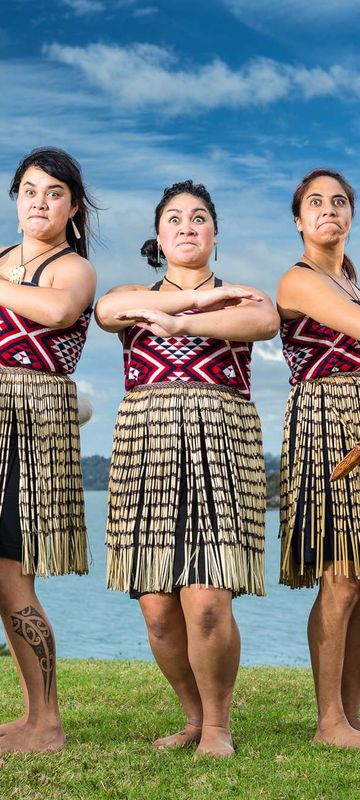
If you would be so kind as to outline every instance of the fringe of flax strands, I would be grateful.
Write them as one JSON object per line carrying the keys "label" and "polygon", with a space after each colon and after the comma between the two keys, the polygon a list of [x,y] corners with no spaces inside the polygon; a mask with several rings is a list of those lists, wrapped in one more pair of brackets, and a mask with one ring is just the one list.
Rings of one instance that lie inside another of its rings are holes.
{"label": "fringe of flax strands", "polygon": [[87,572],[87,546],[83,507],[83,495],[80,456],[77,397],[75,384],[65,376],[23,369],[0,368],[0,485],[2,489],[0,499],[0,514],[2,508],[8,463],[10,439],[13,423],[16,422],[20,467],[19,506],[23,545],[22,569],[24,574],[35,574],[40,576],[57,575],[73,572],[80,574]]}
{"label": "fringe of flax strands", "polygon": [[[187,586],[191,558],[196,560],[200,542],[204,544],[206,580],[216,587],[230,588],[235,594],[248,593],[264,595],[264,522],[266,490],[260,424],[255,407],[237,392],[226,387],[198,384],[173,383],[141,387],[128,393],[121,404],[116,424],[110,478],[108,531],[108,587],[125,591],[172,591],[176,523],[178,514],[181,467],[185,455],[187,490],[187,517],[184,546],[184,569],[178,583]],[[214,535],[205,483],[204,452],[207,458],[218,530]],[[192,528],[192,513],[194,501],[198,514],[197,533]]]}
{"label": "fringe of flax strands", "polygon": [[[286,409],[281,471],[281,487],[280,534],[282,538],[281,582],[294,588],[312,587],[322,575],[324,558],[323,554],[325,531],[325,508],[327,503],[333,523],[334,547],[334,573],[349,577],[349,562],[348,541],[352,544],[355,575],[360,578],[359,542],[360,538],[360,468],[355,468],[348,476],[330,484],[330,474],[336,465],[360,438],[360,374],[343,374],[302,382],[291,391]],[[305,530],[310,518],[311,547],[316,549],[316,564],[304,564]],[[292,539],[297,515],[297,528],[300,533],[302,558],[300,564],[295,563],[292,548]],[[298,515],[298,505],[300,490],[305,498]],[[294,443],[290,449],[290,438]]]}

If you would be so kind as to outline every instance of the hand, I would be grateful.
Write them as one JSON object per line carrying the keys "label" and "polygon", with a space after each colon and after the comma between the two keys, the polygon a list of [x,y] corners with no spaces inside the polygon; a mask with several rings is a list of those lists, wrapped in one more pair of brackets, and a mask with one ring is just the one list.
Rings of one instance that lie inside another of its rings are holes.
{"label": "hand", "polygon": [[227,307],[236,306],[240,304],[242,300],[250,300],[262,302],[263,298],[259,295],[255,294],[248,289],[234,286],[223,286],[206,290],[194,292],[196,308],[202,311],[216,311]]}
{"label": "hand", "polygon": [[139,310],[130,310],[126,312],[119,312],[114,315],[115,319],[122,320],[131,320],[131,323],[158,336],[166,338],[170,336],[177,335],[181,332],[182,318],[170,315],[164,312],[158,311],[153,311],[145,309]]}

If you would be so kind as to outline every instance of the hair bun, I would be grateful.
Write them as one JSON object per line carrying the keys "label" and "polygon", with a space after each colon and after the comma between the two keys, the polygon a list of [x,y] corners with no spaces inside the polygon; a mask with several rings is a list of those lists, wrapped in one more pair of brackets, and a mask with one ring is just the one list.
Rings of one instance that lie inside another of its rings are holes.
{"label": "hair bun", "polygon": [[[144,242],[141,248],[141,255],[147,258],[149,265],[156,269],[161,269],[162,265],[161,260],[165,258],[161,250],[158,256],[158,246],[157,239],[149,239]],[[159,262],[158,257],[160,260]]]}

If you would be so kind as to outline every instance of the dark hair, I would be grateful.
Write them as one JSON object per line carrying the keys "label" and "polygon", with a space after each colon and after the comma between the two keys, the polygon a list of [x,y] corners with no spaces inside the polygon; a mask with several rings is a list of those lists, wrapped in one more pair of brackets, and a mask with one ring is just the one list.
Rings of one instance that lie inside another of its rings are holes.
{"label": "dark hair", "polygon": [[[291,208],[295,221],[300,215],[300,209],[302,201],[309,184],[319,177],[331,177],[339,182],[348,198],[350,205],[353,218],[355,211],[355,193],[353,189],[343,176],[342,174],[327,168],[317,168],[306,174],[296,189],[293,196]],[[355,266],[348,256],[344,255],[342,268],[344,273],[351,281],[356,282],[357,278]],[[302,233],[300,232],[301,237],[303,237]]]}
{"label": "dark hair", "polygon": [[97,212],[98,208],[86,189],[84,184],[80,166],[76,160],[63,150],[56,148],[43,148],[34,149],[20,161],[13,178],[9,192],[11,198],[17,197],[21,181],[26,171],[31,167],[38,167],[51,176],[67,184],[71,193],[72,206],[78,205],[78,208],[74,216],[74,221],[81,237],[76,239],[70,219],[66,227],[66,238],[72,248],[83,257],[88,258],[88,252],[90,233],[89,217],[92,210]]}
{"label": "dark hair", "polygon": [[[217,218],[216,210],[209,193],[203,184],[194,184],[192,180],[186,180],[186,181],[175,183],[171,186],[164,189],[163,196],[155,210],[155,220],[154,225],[157,235],[159,231],[159,222],[164,209],[172,198],[180,194],[186,193],[202,199],[212,218],[214,223],[215,235],[218,231]],[[141,249],[141,255],[147,258],[148,263],[156,269],[161,269],[165,257],[160,248],[158,256],[158,248],[157,239],[153,238],[145,241]]]}

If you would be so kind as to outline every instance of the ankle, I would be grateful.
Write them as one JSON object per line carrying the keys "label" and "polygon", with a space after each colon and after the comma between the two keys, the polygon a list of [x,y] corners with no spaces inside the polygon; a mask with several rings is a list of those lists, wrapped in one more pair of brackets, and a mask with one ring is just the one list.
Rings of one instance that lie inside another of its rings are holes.
{"label": "ankle", "polygon": [[329,712],[329,711],[324,714],[319,714],[318,719],[318,730],[325,731],[343,725],[349,725],[348,719],[343,711],[337,710],[338,711]]}
{"label": "ankle", "polygon": [[230,729],[229,724],[221,724],[209,722],[204,722],[202,727],[207,729],[211,729],[224,732],[229,734]]}
{"label": "ankle", "polygon": [[36,731],[40,729],[45,729],[49,730],[54,731],[58,730],[62,728],[61,720],[59,714],[52,713],[46,713],[40,715],[36,714],[32,715],[30,713],[26,722],[27,726],[32,730]]}
{"label": "ankle", "polygon": [[192,718],[187,718],[187,720],[186,725],[191,727],[201,729],[203,724],[202,719]]}

